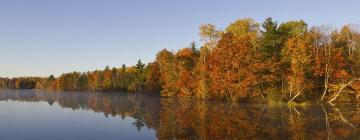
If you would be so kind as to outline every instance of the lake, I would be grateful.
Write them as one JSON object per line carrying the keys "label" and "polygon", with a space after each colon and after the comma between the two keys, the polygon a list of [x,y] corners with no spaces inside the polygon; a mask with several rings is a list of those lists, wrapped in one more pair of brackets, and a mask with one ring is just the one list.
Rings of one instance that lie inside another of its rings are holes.
{"label": "lake", "polygon": [[360,139],[359,131],[360,125],[360,106],[353,104],[344,104],[334,107],[327,105],[314,105],[302,107],[273,106],[258,104],[247,104],[229,103],[218,101],[187,99],[164,98],[136,93],[129,94],[125,93],[76,92],[52,92],[29,90],[0,90],[0,139],[9,140],[49,139],[54,140],[87,140],[91,139],[102,140],[121,140],[182,139]]}

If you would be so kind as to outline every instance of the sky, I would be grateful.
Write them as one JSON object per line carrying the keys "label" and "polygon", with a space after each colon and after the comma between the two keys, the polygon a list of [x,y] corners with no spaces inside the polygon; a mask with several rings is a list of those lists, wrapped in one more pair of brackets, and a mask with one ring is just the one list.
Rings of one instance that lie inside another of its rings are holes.
{"label": "sky", "polygon": [[215,24],[218,28],[223,29],[229,24],[240,18],[252,18],[258,22],[263,22],[265,18],[271,17],[280,23],[286,21],[304,19],[310,26],[317,25],[332,25],[339,28],[343,25],[351,23],[360,23],[360,1],[352,0],[0,0],[0,77],[37,76],[48,76],[53,73],[56,77],[62,73],[76,71],[84,72],[103,68],[107,65],[111,67],[119,67],[123,64],[132,65],[139,59],[146,63],[154,60],[157,52],[165,48],[172,51],[188,46],[190,42],[195,41],[200,45],[198,31],[199,25],[208,23]]}

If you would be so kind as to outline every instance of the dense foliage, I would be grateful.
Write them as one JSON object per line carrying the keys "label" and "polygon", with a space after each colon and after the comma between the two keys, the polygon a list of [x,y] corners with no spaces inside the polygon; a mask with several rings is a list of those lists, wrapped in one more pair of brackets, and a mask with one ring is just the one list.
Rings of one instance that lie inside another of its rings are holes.
{"label": "dense foliage", "polygon": [[202,99],[216,98],[235,101],[274,101],[278,102],[297,101],[325,101],[332,102],[339,98],[344,100],[353,101],[359,99],[360,83],[358,78],[360,74],[360,34],[353,25],[345,25],[339,30],[326,26],[309,27],[304,21],[290,21],[279,24],[270,18],[266,19],[263,23],[257,23],[253,19],[245,18],[233,22],[224,30],[217,29],[215,25],[205,24],[200,27],[200,34],[202,45],[199,49],[193,42],[187,47],[176,52],[172,52],[165,49],[158,53],[155,61],[146,65],[139,60],[135,66],[128,67],[124,65],[120,68],[111,68],[107,67],[103,70],[82,73],[78,72],[66,73],[57,78],[53,76],[46,78],[28,78],[0,79],[0,88],[32,88],[54,90],[77,90],[110,91],[145,92],[160,93],[161,96],[190,97],[196,97]]}

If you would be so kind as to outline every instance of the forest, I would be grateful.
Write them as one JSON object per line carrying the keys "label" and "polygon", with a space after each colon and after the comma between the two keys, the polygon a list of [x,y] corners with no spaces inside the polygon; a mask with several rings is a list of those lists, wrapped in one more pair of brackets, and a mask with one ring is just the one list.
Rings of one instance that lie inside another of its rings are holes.
{"label": "forest", "polygon": [[220,29],[212,24],[204,24],[199,27],[201,42],[199,46],[194,42],[176,52],[164,49],[159,52],[153,62],[145,64],[140,60],[133,66],[125,66],[110,68],[108,65],[105,69],[86,72],[78,72],[64,73],[58,77],[50,76],[45,78],[41,77],[0,78],[0,88],[21,89],[57,90],[74,91],[107,91],[140,92],[159,95],[166,97],[192,97],[200,99],[217,99],[229,101],[244,102],[325,102],[332,103],[338,101],[357,101],[360,97],[360,33],[358,27],[352,23],[337,29],[328,25],[314,26],[310,27],[305,21],[301,20],[278,23],[271,18],[267,18],[264,22],[258,23],[250,18],[243,18],[231,23],[224,29]]}

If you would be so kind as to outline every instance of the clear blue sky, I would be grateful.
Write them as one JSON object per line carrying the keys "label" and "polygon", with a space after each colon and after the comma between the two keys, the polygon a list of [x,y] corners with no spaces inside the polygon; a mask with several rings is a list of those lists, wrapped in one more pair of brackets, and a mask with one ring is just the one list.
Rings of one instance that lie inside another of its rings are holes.
{"label": "clear blue sky", "polygon": [[108,0],[0,0],[0,77],[29,76],[47,76],[51,74],[59,75],[64,72],[94,70],[103,68],[107,65],[119,67],[124,63],[130,65],[135,64],[138,58],[146,62],[152,61],[159,50],[166,48],[175,51],[188,45],[192,40],[199,43],[198,30],[199,25],[206,23],[212,23],[222,28],[239,18],[250,17],[261,23],[267,17],[272,17],[280,22],[285,21],[303,19],[310,25],[330,24],[339,27],[348,23],[360,23],[360,1],[336,0],[237,0]]}

